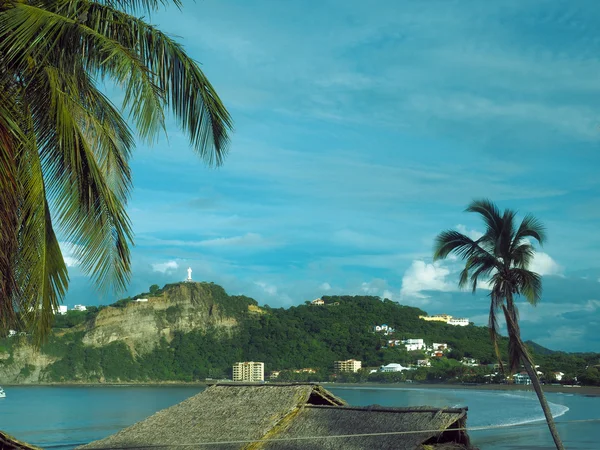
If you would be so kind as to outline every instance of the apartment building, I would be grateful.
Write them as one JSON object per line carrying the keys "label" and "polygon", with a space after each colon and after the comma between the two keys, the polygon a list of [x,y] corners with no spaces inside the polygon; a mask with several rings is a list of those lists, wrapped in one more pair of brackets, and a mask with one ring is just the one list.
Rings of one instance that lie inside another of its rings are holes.
{"label": "apartment building", "polygon": [[255,362],[251,361],[249,362],[238,362],[233,365],[233,381],[244,381],[253,382],[264,381],[264,362]]}
{"label": "apartment building", "polygon": [[354,359],[343,361],[334,361],[334,372],[356,372],[361,369],[362,365],[361,361],[354,360]]}

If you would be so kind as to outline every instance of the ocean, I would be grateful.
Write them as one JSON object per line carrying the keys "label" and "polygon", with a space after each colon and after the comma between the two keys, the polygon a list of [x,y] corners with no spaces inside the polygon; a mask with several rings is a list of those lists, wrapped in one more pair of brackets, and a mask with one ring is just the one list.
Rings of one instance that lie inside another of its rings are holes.
{"label": "ocean", "polygon": [[[105,437],[156,412],[179,402],[203,390],[203,387],[177,386],[103,386],[99,387],[27,386],[10,386],[5,388],[8,397],[0,399],[0,428],[19,439],[44,448],[67,449]],[[408,406],[425,405],[440,407],[468,406],[468,425],[473,443],[483,450],[552,449],[553,444],[534,393],[521,391],[497,391],[465,389],[451,389],[326,385],[327,389],[354,405]],[[600,398],[578,394],[547,393],[565,448],[587,450],[600,448],[600,422],[583,422],[590,419],[600,419]]]}

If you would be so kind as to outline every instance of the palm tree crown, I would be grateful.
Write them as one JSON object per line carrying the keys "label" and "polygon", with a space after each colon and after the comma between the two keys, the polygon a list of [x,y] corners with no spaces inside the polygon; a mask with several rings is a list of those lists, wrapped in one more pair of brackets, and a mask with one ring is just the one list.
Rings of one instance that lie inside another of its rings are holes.
{"label": "palm tree crown", "polygon": [[486,282],[490,290],[489,330],[502,371],[504,371],[498,345],[498,313],[502,312],[506,321],[509,340],[509,367],[512,374],[522,364],[528,372],[539,400],[557,449],[562,450],[563,446],[555,426],[551,412],[542,390],[538,376],[526,346],[521,340],[515,296],[523,296],[531,305],[537,305],[542,295],[542,283],[540,275],[529,270],[535,251],[530,240],[537,241],[541,246],[546,238],[545,229],[542,223],[531,215],[526,215],[518,226],[515,220],[516,213],[508,208],[502,214],[495,204],[487,200],[474,200],[465,211],[479,214],[485,223],[485,231],[481,237],[474,239],[454,230],[444,231],[437,236],[434,247],[434,260],[445,259],[449,254],[454,254],[465,261],[465,266],[460,275],[459,287],[471,286],[474,293],[479,283]]}
{"label": "palm tree crown", "polygon": [[[489,329],[499,358],[497,343],[498,331],[498,312],[503,311],[509,328],[515,327],[518,331],[518,311],[514,302],[515,296],[524,296],[531,305],[536,305],[540,299],[542,291],[541,276],[528,269],[535,251],[529,239],[533,239],[542,245],[546,239],[544,226],[533,216],[527,215],[518,226],[515,220],[516,212],[507,209],[502,214],[495,204],[487,200],[476,200],[469,205],[466,211],[478,213],[484,221],[486,226],[484,234],[475,240],[457,231],[449,230],[440,233],[435,240],[434,260],[444,259],[451,253],[467,261],[460,275],[459,287],[470,286],[475,293],[479,282],[485,282],[491,287],[490,298]],[[509,342],[509,362],[511,371],[516,369],[521,356],[515,342]],[[509,341],[513,334],[509,333]]]}
{"label": "palm tree crown", "polygon": [[121,289],[129,281],[130,263],[131,225],[125,210],[131,187],[129,158],[134,145],[134,134],[120,112],[98,88],[98,81],[107,79],[124,90],[123,107],[141,138],[152,141],[165,126],[165,114],[170,113],[188,135],[192,146],[208,164],[221,164],[227,150],[231,118],[204,74],[178,43],[134,15],[138,11],[152,12],[167,2],[180,6],[180,0],[0,0],[0,266],[0,319],[5,327],[14,322],[18,311],[27,326],[42,337],[49,329],[53,312],[67,291],[68,275],[56,234],[72,244],[82,270],[93,278],[99,287]]}

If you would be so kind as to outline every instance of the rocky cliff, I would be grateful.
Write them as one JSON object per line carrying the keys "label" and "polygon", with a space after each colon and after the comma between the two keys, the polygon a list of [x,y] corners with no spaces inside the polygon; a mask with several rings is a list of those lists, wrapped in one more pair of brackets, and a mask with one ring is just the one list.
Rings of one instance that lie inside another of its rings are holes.
{"label": "rocky cliff", "polygon": [[163,338],[169,343],[177,332],[185,333],[211,330],[211,333],[231,335],[237,327],[239,320],[250,314],[255,314],[261,311],[254,301],[245,297],[231,297],[219,286],[212,283],[185,283],[169,284],[153,295],[143,295],[143,301],[121,301],[112,306],[101,308],[97,314],[79,325],[68,329],[55,329],[49,339],[49,343],[38,350],[31,346],[28,338],[23,336],[6,338],[0,342],[0,384],[23,383],[36,383],[49,381],[46,373],[49,366],[56,362],[69,357],[66,352],[71,351],[70,343],[82,344],[84,353],[86,348],[99,349],[121,342],[125,344],[134,358],[152,351]]}
{"label": "rocky cliff", "polygon": [[122,308],[110,307],[101,310],[93,323],[86,324],[83,339],[84,345],[103,346],[115,341],[124,341],[134,353],[145,353],[153,349],[163,336],[170,342],[176,332],[186,332],[219,328],[228,332],[238,324],[234,311],[227,311],[227,305],[223,301],[226,295],[220,287],[210,283],[181,283],[166,286],[160,295],[146,297],[147,302],[132,301]]}

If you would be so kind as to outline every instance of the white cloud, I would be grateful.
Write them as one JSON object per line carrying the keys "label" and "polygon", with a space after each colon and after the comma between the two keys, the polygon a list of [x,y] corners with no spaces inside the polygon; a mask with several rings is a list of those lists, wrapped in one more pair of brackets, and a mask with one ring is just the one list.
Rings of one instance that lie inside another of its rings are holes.
{"label": "white cloud", "polygon": [[208,247],[225,246],[246,246],[259,245],[264,243],[265,241],[261,235],[256,233],[248,233],[244,235],[225,238],[218,238],[200,241],[195,243],[196,246]]}
{"label": "white cloud", "polygon": [[409,297],[428,298],[421,291],[451,291],[456,290],[456,284],[448,282],[446,279],[450,273],[449,269],[443,266],[441,262],[436,262],[429,264],[421,260],[415,260],[405,273],[402,280],[401,297]]}
{"label": "white cloud", "polygon": [[529,269],[543,276],[546,275],[563,275],[563,267],[561,266],[547,254],[542,252],[536,252],[532,261],[530,265]]}
{"label": "white cloud", "polygon": [[327,291],[331,290],[331,285],[329,283],[325,282],[326,283],[323,283],[318,287],[322,290]]}
{"label": "white cloud", "polygon": [[465,235],[473,240],[477,240],[483,236],[483,233],[480,232],[476,230],[468,230],[466,226],[462,224],[457,224],[456,227],[457,231]]}
{"label": "white cloud", "polygon": [[382,296],[384,299],[386,298],[390,300],[393,300],[393,296],[394,296],[393,292],[389,290],[384,290]]}
{"label": "white cloud", "polygon": [[277,294],[277,287],[273,285],[271,285],[261,281],[254,282],[254,284],[260,287],[267,294],[272,296]]}
{"label": "white cloud", "polygon": [[78,266],[80,262],[76,256],[76,252],[80,247],[77,245],[66,241],[62,241],[64,242],[59,242],[59,246],[62,254],[63,255],[63,259],[67,267],[73,267]]}
{"label": "white cloud", "polygon": [[162,263],[156,263],[152,264],[152,267],[153,271],[158,272],[165,273],[169,273],[179,268],[179,264],[176,261],[172,260]]}
{"label": "white cloud", "polygon": [[362,282],[361,287],[360,286],[361,291],[368,295],[379,295],[379,293],[383,291],[387,288],[387,284],[386,280],[380,279],[374,279],[368,282]]}

